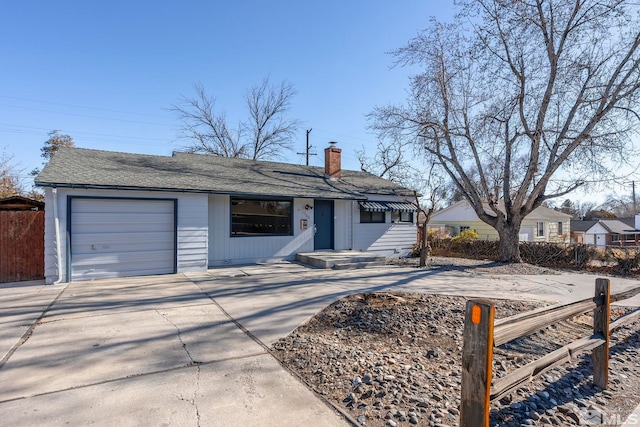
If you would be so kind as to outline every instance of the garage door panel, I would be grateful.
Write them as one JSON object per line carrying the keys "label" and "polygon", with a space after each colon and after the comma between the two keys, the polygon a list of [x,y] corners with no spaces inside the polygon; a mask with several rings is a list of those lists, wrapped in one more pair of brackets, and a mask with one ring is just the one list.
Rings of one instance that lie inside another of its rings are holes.
{"label": "garage door panel", "polygon": [[160,257],[163,252],[169,254],[169,259],[173,259],[173,249],[159,247],[156,249],[151,249],[141,244],[133,244],[129,245],[121,244],[119,245],[112,245],[109,247],[95,247],[95,251],[91,246],[81,246],[80,249],[86,249],[83,251],[79,250],[74,253],[74,265],[85,259],[92,259],[98,261],[100,258],[109,259],[113,257],[119,258],[122,262],[126,262],[128,257],[135,259],[148,260]]}
{"label": "garage door panel", "polygon": [[98,213],[90,212],[85,212],[83,213],[73,212],[80,217],[73,223],[78,224],[112,224],[114,221],[113,216],[117,216],[119,222],[133,222],[139,225],[154,224],[171,224],[173,221],[173,213],[149,213],[145,214],[113,213],[106,213],[102,212]]}
{"label": "garage door panel", "polygon": [[143,213],[141,214],[149,213],[149,206],[156,206],[161,208],[169,201],[165,200],[141,199],[111,199],[73,198],[74,207],[73,209],[75,213],[114,213],[119,214],[125,212],[130,214]]}
{"label": "garage door panel", "polygon": [[101,233],[73,233],[73,245],[91,245],[96,243],[107,244],[115,244],[119,243],[132,244],[143,242],[164,242],[173,237],[173,233],[165,231],[167,228],[156,230],[152,229],[145,232],[133,231],[129,232],[127,229],[137,230],[134,225],[126,224],[121,227],[126,231],[109,233],[105,232]]}
{"label": "garage door panel", "polygon": [[174,273],[175,268],[175,227],[174,200],[120,199],[83,199],[71,199],[71,232],[72,280],[80,280]]}
{"label": "garage door panel", "polygon": [[[141,232],[145,233],[158,232],[165,232],[169,229],[173,229],[174,226],[172,222],[149,224],[139,224],[135,222],[130,221],[119,224],[117,230],[110,226],[113,224],[99,223],[94,225],[92,224],[74,224],[74,234],[100,234],[100,232],[95,233],[97,227],[107,230],[114,230],[113,233],[134,233]],[[103,232],[107,234],[107,231]]]}
{"label": "garage door panel", "polygon": [[120,254],[98,255],[82,255],[74,259],[74,267],[90,269],[93,266],[104,268],[107,266],[115,267],[128,271],[134,270],[136,266],[141,269],[146,268],[154,270],[162,269],[166,269],[167,263],[172,263],[173,259],[173,251],[156,251],[154,252],[124,252]]}
{"label": "garage door panel", "polygon": [[138,266],[136,269],[131,271],[131,274],[126,274],[126,272],[116,271],[107,268],[101,269],[79,270],[77,274],[78,277],[74,278],[75,281],[84,280],[105,279],[112,278],[127,277],[142,276],[161,275],[167,273],[160,272],[160,273],[153,269],[140,269]]}

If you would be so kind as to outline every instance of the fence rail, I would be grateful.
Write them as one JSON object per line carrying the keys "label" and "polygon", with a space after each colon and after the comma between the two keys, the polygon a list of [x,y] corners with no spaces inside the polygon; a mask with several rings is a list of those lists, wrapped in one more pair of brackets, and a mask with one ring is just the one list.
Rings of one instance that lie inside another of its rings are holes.
{"label": "fence rail", "polygon": [[[594,383],[606,390],[608,381],[609,347],[609,338],[611,333],[640,317],[640,309],[634,310],[610,323],[610,303],[628,299],[640,294],[640,287],[613,295],[610,294],[610,283],[608,279],[596,279],[594,298],[549,306],[494,321],[495,306],[490,300],[468,300],[466,308],[462,363],[462,380],[460,422],[461,427],[489,426],[489,405],[492,400],[499,399],[516,390],[541,374],[569,360],[579,354],[588,351],[592,351]],[[492,380],[492,366],[493,348],[547,327],[559,321],[567,319],[593,309],[593,334],[576,340],[529,363],[500,378]]]}

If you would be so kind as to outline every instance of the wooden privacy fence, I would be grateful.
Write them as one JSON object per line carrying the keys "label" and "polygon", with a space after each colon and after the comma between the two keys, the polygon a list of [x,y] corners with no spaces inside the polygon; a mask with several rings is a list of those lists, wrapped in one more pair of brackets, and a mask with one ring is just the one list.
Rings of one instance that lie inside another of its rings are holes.
{"label": "wooden privacy fence", "polygon": [[[495,305],[489,300],[468,300],[466,307],[462,361],[462,378],[460,420],[461,427],[489,426],[490,402],[511,393],[543,373],[569,360],[577,354],[591,350],[593,363],[593,382],[604,389],[608,388],[609,338],[612,332],[640,317],[640,309],[631,312],[610,323],[610,303],[630,298],[640,293],[640,287],[614,295],[610,295],[610,282],[606,279],[596,279],[595,296],[587,299],[545,307],[494,321]],[[502,377],[492,381],[492,364],[493,348],[547,327],[559,321],[567,319],[593,309],[593,335],[578,339]]]}
{"label": "wooden privacy fence", "polygon": [[0,283],[5,282],[36,280],[44,278],[44,211],[0,211]]}

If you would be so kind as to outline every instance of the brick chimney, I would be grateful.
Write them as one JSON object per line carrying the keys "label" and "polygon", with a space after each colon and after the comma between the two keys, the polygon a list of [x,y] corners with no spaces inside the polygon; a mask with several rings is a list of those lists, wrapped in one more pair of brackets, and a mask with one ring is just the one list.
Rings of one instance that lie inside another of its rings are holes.
{"label": "brick chimney", "polygon": [[325,156],[325,175],[331,179],[337,179],[341,178],[341,149],[335,146],[336,142],[330,142],[330,147],[325,148],[324,152]]}

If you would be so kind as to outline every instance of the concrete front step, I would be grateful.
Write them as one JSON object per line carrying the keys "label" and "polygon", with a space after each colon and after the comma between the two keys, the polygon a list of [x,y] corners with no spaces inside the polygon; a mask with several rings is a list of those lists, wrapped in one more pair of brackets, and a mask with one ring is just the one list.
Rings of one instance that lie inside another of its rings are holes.
{"label": "concrete front step", "polygon": [[384,259],[383,261],[356,262],[346,263],[338,263],[334,264],[332,268],[335,270],[358,269],[373,267],[386,266]]}
{"label": "concrete front step", "polygon": [[324,251],[322,252],[300,253],[296,255],[296,260],[302,263],[325,269],[347,269],[364,268],[370,266],[375,266],[384,265],[386,257],[364,252],[352,251],[344,251],[334,252]]}

